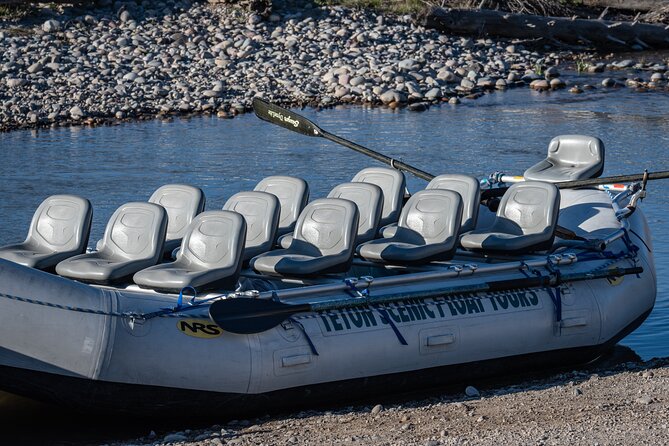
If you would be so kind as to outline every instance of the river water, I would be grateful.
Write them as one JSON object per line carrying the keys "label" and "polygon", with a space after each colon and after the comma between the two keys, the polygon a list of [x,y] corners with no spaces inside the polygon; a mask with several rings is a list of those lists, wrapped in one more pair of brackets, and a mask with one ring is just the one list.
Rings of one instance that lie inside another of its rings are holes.
{"label": "river water", "polygon": [[[33,211],[46,196],[58,193],[75,193],[89,198],[95,207],[91,243],[101,237],[107,220],[119,205],[128,201],[145,201],[160,184],[181,182],[201,186],[207,197],[207,209],[220,209],[228,197],[241,190],[250,190],[264,175],[291,174],[308,180],[312,199],[324,196],[334,185],[349,180],[361,168],[379,164],[370,159],[320,138],[308,138],[260,121],[251,114],[228,120],[207,117],[169,121],[154,121],[95,128],[68,128],[0,134],[0,215],[2,223],[0,245],[24,239]],[[540,94],[524,89],[497,93],[456,106],[444,105],[422,113],[355,107],[344,107],[322,111],[307,109],[300,112],[333,133],[435,174],[464,172],[481,178],[496,170],[516,174],[545,157],[548,143],[555,135],[577,133],[598,136],[606,143],[606,164],[604,176],[652,171],[669,170],[669,95],[662,93],[637,93],[627,89],[590,91],[578,96],[564,91]],[[621,342],[644,359],[669,355],[669,239],[669,180],[650,182],[649,193],[642,206],[653,232],[658,281],[657,305],[645,324]],[[20,425],[21,417],[31,418],[43,408],[0,394],[0,414],[6,421],[9,414]],[[424,181],[408,176],[409,189],[414,192],[425,186]]]}

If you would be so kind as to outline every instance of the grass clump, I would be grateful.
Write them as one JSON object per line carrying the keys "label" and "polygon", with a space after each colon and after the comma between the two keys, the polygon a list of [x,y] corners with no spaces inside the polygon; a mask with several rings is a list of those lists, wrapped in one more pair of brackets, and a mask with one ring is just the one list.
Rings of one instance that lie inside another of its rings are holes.
{"label": "grass clump", "polygon": [[316,3],[323,6],[333,6],[338,5],[358,9],[371,9],[387,13],[400,14],[417,14],[426,8],[431,3],[423,0],[316,0]]}

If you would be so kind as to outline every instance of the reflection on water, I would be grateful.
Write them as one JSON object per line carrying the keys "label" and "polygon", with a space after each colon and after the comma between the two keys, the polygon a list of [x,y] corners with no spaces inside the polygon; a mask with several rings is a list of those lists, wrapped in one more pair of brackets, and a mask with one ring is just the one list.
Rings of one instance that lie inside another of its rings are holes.
{"label": "reflection on water", "polygon": [[[300,136],[247,115],[231,120],[204,118],[166,122],[159,121],[98,128],[75,128],[0,134],[0,215],[3,221],[0,245],[24,239],[34,209],[48,194],[75,193],[90,198],[95,209],[91,243],[101,237],[107,220],[118,206],[126,201],[146,200],[159,185],[180,182],[201,186],[207,197],[207,209],[220,209],[227,198],[238,191],[251,189],[264,175],[289,174],[304,177],[310,184],[313,198],[325,196],[334,185],[349,180],[361,168],[375,164],[373,160],[322,139]],[[605,176],[641,172],[645,167],[652,171],[669,170],[669,96],[661,93],[643,94],[624,89],[613,92],[597,91],[575,96],[564,91],[544,95],[519,89],[498,93],[455,107],[446,105],[421,113],[352,107],[320,111],[308,109],[301,112],[328,130],[434,174],[463,173],[483,177],[496,170],[516,174],[545,157],[548,142],[556,135],[576,133],[600,136],[607,146]],[[669,316],[669,238],[669,222],[665,214],[669,206],[669,180],[652,182],[643,209],[653,230],[659,293],[655,309],[644,325],[621,342],[645,359],[669,355],[669,328],[665,322]],[[408,185],[413,192],[425,186],[424,181],[409,176]]]}

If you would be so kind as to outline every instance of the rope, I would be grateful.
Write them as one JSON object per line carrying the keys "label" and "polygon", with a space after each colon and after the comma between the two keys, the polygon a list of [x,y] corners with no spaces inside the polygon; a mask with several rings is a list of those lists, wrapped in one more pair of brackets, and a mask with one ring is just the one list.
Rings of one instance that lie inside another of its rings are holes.
{"label": "rope", "polygon": [[[188,315],[179,313],[181,311],[186,311],[199,307],[197,305],[190,307],[184,307],[172,309],[165,309],[149,313],[123,312],[105,311],[58,304],[8,294],[0,292],[0,296],[11,300],[63,310],[105,316],[127,318],[135,320],[148,320],[156,317],[175,318],[192,318],[192,314]],[[196,315],[200,317],[208,318],[208,315]]]}

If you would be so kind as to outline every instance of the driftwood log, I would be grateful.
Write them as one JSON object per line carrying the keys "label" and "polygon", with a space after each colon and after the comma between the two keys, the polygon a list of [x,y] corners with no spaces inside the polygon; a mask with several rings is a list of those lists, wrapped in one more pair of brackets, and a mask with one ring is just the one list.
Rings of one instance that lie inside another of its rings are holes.
{"label": "driftwood log", "polygon": [[633,22],[613,22],[609,21],[550,17],[509,13],[490,10],[469,10],[447,9],[436,7],[430,9],[423,19],[423,25],[448,33],[481,36],[492,36],[523,39],[535,39],[542,38],[557,44],[584,45],[592,48],[615,51],[658,49],[669,49],[669,26],[644,24]]}

